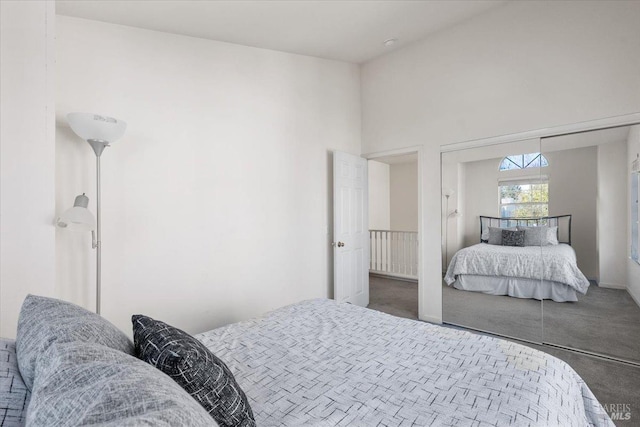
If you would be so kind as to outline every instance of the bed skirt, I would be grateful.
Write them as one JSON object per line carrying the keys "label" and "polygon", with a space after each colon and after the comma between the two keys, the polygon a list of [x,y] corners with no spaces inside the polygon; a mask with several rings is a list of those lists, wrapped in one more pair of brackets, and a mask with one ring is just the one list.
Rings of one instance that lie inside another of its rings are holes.
{"label": "bed skirt", "polygon": [[556,302],[574,302],[578,300],[576,291],[568,285],[554,281],[498,276],[464,275],[458,275],[453,285],[456,289],[486,293],[492,295],[507,295],[512,297],[536,299],[539,300],[550,299]]}

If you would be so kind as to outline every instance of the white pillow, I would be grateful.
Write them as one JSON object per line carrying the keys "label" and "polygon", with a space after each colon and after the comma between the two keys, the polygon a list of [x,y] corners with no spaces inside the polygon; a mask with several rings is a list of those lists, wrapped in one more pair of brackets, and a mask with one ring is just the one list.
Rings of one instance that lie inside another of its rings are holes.
{"label": "white pillow", "polygon": [[547,239],[548,245],[557,245],[559,244],[558,237],[558,229],[557,225],[552,227],[548,227]]}

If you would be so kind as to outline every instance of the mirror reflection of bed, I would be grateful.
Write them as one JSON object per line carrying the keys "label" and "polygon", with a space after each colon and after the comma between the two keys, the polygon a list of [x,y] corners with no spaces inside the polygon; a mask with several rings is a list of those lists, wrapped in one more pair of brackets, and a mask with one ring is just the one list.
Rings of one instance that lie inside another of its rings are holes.
{"label": "mirror reflection of bed", "polygon": [[558,302],[578,302],[578,294],[586,294],[590,283],[578,267],[576,254],[571,245],[571,215],[534,218],[480,216],[480,243],[458,250],[450,262],[445,277],[445,283],[457,289],[494,295],[507,295],[511,297],[541,300],[549,299]]}
{"label": "mirror reflection of bed", "polygon": [[449,152],[442,154],[443,215],[443,320],[448,323],[530,341],[568,347],[631,361],[640,361],[640,308],[628,290],[628,265],[630,234],[629,199],[630,165],[640,147],[633,147],[631,135],[640,131],[637,126],[609,129]]}

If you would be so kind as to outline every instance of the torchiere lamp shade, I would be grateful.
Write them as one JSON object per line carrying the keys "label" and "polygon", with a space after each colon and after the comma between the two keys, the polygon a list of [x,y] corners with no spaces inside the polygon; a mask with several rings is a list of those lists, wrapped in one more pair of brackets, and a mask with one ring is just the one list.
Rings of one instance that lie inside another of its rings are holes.
{"label": "torchiere lamp shade", "polygon": [[124,121],[116,119],[112,117],[105,116],[89,113],[83,113],[76,112],[67,114],[67,118],[72,130],[79,136],[85,140],[90,141],[99,141],[105,143],[111,143],[119,139],[124,135],[127,125]]}

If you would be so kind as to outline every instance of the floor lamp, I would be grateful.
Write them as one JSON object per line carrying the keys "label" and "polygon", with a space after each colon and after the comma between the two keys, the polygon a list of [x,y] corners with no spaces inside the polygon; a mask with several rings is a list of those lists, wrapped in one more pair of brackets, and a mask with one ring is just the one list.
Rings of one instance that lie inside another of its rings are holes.
{"label": "floor lamp", "polygon": [[96,312],[100,315],[101,299],[101,182],[100,159],[105,148],[123,136],[126,129],[126,123],[111,117],[88,113],[69,113],[67,118],[72,130],[80,137],[88,142],[96,156],[96,184],[97,188],[96,199],[96,221],[94,227],[87,215],[91,215],[87,208],[88,204],[88,199],[84,194],[77,197],[73,207],[59,218],[57,223],[59,227],[84,231],[92,230],[92,247],[96,250]]}
{"label": "floor lamp", "polygon": [[443,194],[446,198],[445,211],[445,265],[445,272],[448,267],[448,225],[450,216],[449,211],[449,199],[456,191],[450,188],[443,189]]}

